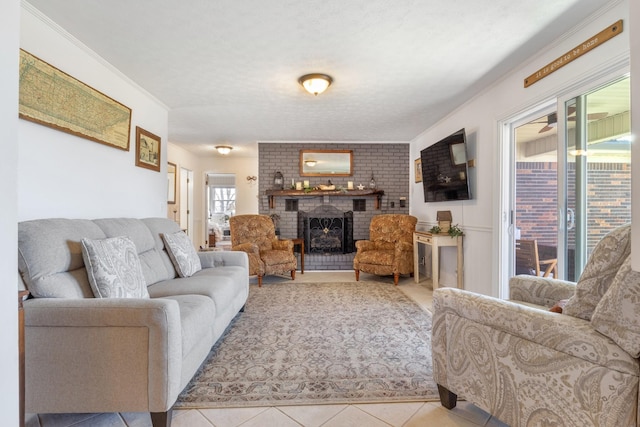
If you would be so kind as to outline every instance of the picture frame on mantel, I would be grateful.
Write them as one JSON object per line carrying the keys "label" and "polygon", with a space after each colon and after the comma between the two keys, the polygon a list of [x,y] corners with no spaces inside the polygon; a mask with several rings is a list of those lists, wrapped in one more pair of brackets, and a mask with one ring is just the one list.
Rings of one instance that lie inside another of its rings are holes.
{"label": "picture frame on mantel", "polygon": [[161,150],[161,138],[154,134],[145,130],[138,126],[136,126],[136,166],[137,166],[155,171],[160,172]]}

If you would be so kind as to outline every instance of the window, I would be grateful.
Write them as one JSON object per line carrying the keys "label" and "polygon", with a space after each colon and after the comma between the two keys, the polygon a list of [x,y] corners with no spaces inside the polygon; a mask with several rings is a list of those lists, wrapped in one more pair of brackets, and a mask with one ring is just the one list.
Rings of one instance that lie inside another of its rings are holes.
{"label": "window", "polygon": [[236,205],[235,207],[236,198],[235,175],[231,174],[207,174],[208,197],[209,201],[208,206],[208,217],[210,222],[222,226],[228,224],[229,217],[235,215]]}

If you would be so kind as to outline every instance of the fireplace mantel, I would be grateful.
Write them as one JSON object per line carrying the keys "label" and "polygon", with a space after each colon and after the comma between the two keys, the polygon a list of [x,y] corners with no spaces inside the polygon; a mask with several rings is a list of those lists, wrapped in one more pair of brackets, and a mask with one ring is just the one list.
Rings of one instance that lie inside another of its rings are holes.
{"label": "fireplace mantel", "polygon": [[266,190],[266,194],[269,198],[269,208],[272,209],[275,207],[275,198],[278,197],[297,198],[310,197],[321,197],[325,196],[358,198],[365,197],[375,197],[375,209],[379,211],[381,203],[381,199],[384,194],[384,190],[373,190],[369,189],[359,190],[313,190],[309,191],[301,190],[292,190]]}

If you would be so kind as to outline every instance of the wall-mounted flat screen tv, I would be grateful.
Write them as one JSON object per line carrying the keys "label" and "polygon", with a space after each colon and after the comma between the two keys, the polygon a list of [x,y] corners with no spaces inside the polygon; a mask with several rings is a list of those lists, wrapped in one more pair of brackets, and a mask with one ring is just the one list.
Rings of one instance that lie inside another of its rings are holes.
{"label": "wall-mounted flat screen tv", "polygon": [[471,199],[468,177],[465,128],[464,128],[420,151],[424,197],[425,202],[439,202]]}

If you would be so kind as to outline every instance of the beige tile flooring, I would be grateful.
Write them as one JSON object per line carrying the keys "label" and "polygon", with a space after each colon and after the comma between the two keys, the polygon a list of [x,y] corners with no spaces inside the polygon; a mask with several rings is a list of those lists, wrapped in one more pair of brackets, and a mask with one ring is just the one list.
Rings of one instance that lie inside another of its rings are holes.
{"label": "beige tile flooring", "polygon": [[[440,406],[439,402],[424,402],[336,405],[290,406],[187,410],[174,410],[172,427],[301,427],[363,427],[401,427],[428,426],[447,427],[509,427],[468,402],[460,401],[455,409],[450,411]],[[152,425],[148,413],[112,413],[108,414],[27,414],[27,427],[145,427]],[[423,307],[430,310],[432,301],[432,292],[430,280],[424,278],[419,284],[415,284],[413,278],[402,277],[399,286],[406,294]],[[355,277],[353,271],[331,272],[308,271],[303,274],[297,273],[295,282],[346,281],[354,281]],[[263,287],[273,283],[292,282],[286,278],[270,276],[264,278]],[[359,280],[384,280],[392,284],[392,278],[381,278],[362,273]]]}

